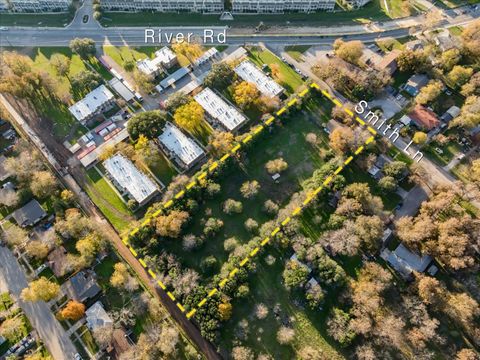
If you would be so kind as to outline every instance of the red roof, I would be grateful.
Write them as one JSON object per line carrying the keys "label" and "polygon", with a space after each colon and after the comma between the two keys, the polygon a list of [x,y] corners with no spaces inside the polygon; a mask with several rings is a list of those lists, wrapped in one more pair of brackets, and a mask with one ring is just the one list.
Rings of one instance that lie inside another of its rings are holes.
{"label": "red roof", "polygon": [[427,130],[431,130],[440,125],[440,121],[438,119],[436,114],[432,111],[426,108],[421,105],[416,105],[412,112],[411,111],[408,115],[416,125],[422,128]]}

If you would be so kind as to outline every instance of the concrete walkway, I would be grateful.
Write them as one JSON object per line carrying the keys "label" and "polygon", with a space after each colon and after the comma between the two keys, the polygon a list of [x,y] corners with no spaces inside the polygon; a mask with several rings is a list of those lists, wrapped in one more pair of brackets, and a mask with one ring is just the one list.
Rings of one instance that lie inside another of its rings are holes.
{"label": "concrete walkway", "polygon": [[50,353],[55,360],[72,360],[77,352],[72,342],[62,327],[55,318],[46,303],[42,301],[36,302],[25,302],[20,299],[20,292],[29,285],[22,269],[10,250],[5,247],[0,247],[0,292],[9,292],[18,303],[34,328],[38,333],[43,342]]}

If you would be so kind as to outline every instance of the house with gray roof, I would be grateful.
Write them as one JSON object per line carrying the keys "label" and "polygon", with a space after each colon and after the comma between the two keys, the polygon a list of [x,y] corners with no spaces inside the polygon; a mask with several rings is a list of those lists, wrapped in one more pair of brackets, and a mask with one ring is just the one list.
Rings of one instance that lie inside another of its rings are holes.
{"label": "house with gray roof", "polygon": [[48,215],[35,198],[22,207],[14,211],[12,215],[18,225],[22,227],[33,226],[35,225]]}
{"label": "house with gray roof", "polygon": [[62,285],[63,289],[68,296],[72,299],[79,302],[85,302],[94,298],[102,291],[96,280],[96,276],[94,272],[90,270],[85,270],[77,273],[69,279],[66,283]]}

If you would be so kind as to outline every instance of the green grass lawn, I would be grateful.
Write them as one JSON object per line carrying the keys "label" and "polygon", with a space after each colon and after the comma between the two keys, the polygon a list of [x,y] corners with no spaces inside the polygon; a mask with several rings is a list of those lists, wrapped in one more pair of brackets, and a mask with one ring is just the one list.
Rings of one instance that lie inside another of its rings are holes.
{"label": "green grass lawn", "polygon": [[294,45],[292,46],[287,46],[285,47],[285,51],[297,61],[299,62],[303,61],[303,53],[304,53],[312,46],[308,45]]}
{"label": "green grass lawn", "polygon": [[380,4],[383,10],[389,17],[394,18],[400,18],[418,14],[415,8],[411,6],[404,5],[409,3],[404,0],[380,0]]}
{"label": "green grass lawn", "polygon": [[[432,142],[421,149],[428,157],[432,159],[436,162],[443,166],[447,165],[455,156],[457,154],[462,151],[461,147],[457,143],[453,142],[449,142],[449,143],[445,145],[441,145],[435,142]],[[437,147],[444,152],[440,155],[435,149]]]}
{"label": "green grass lawn", "polygon": [[221,26],[228,25],[233,27],[256,26],[261,22],[268,26],[281,25],[327,25],[350,24],[368,21],[378,21],[390,19],[380,6],[380,0],[374,0],[360,9],[349,11],[342,11],[339,7],[334,15],[330,12],[321,11],[309,14],[299,13],[276,14],[244,15],[235,16],[234,21],[220,21],[219,15],[206,15],[190,13],[168,13],[146,12],[138,13],[106,12],[101,22],[103,26],[140,26],[144,27],[157,26],[177,26],[180,24],[188,26],[216,25]]}
{"label": "green grass lawn", "polygon": [[160,151],[159,156],[159,161],[153,165],[149,167],[150,171],[166,186],[171,182],[172,178],[179,174],[178,173],[169,161],[165,157]]}
{"label": "green grass lawn", "polygon": [[152,57],[154,52],[161,47],[144,47],[138,48],[126,46],[121,46],[103,45],[103,52],[107,55],[111,57],[117,64],[123,67],[127,61],[133,61],[135,62],[139,60]]}
{"label": "green grass lawn", "polygon": [[51,27],[64,27],[70,23],[73,18],[72,14],[68,13],[40,14],[9,14],[1,13],[1,20],[2,26],[28,26]]}
{"label": "green grass lawn", "polygon": [[269,67],[273,64],[278,64],[280,73],[279,73],[278,77],[271,75],[276,81],[286,89],[287,93],[291,94],[295,92],[303,83],[302,78],[290,67],[270,51],[268,50],[262,50],[259,48],[252,48],[249,52],[249,57],[255,64],[261,68],[263,64],[267,64]]}
{"label": "green grass lawn", "polygon": [[121,200],[117,194],[107,182],[104,177],[101,176],[95,168],[91,168],[85,173],[87,174],[88,186],[86,190],[89,196],[116,229],[120,233],[125,230],[133,219],[131,213],[128,209],[125,203]]}
{"label": "green grass lawn", "polygon": [[398,38],[387,38],[375,40],[375,41],[377,45],[382,51],[387,52],[394,50],[394,49],[399,50],[404,50],[405,48],[405,43],[413,39],[412,37],[406,36],[408,37]]}

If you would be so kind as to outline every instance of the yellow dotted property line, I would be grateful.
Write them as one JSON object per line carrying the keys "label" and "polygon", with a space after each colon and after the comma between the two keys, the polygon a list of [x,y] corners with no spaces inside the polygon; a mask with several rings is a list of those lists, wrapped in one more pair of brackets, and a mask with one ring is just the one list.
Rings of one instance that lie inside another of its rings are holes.
{"label": "yellow dotted property line", "polygon": [[[215,171],[219,165],[225,162],[233,155],[240,150],[242,146],[248,143],[265,129],[264,125],[259,125],[253,129],[252,133],[247,135],[241,142],[237,144],[226,154],[219,159],[210,164],[207,170],[200,173],[187,184],[184,189],[179,191],[169,200],[162,204],[160,208],[148,217],[137,227],[122,239],[122,241],[127,247],[135,258],[137,258],[142,267],[146,269],[148,273],[165,292],[171,300],[176,303],[177,307],[184,313],[185,309],[180,302],[178,302],[172,292],[168,291],[166,286],[161,280],[157,280],[158,276],[153,270],[149,268],[144,259],[138,257],[138,253],[136,251],[128,241],[128,237],[136,234],[141,228],[146,226],[150,223],[152,219],[157,217],[161,214],[163,209],[168,209],[173,205],[175,200],[181,199],[185,195],[187,191],[193,188],[199,181],[204,179]],[[291,107],[298,103],[299,99],[304,97],[308,93],[310,89],[306,88],[284,106],[275,113],[277,117],[281,116],[284,113]],[[272,116],[264,122],[267,126],[274,122],[275,116]],[[209,292],[209,297],[213,296],[217,290]],[[199,302],[202,306],[205,303]]]}

